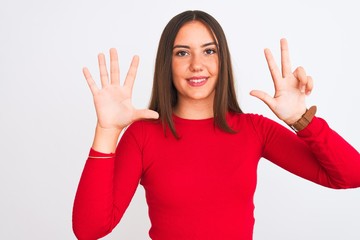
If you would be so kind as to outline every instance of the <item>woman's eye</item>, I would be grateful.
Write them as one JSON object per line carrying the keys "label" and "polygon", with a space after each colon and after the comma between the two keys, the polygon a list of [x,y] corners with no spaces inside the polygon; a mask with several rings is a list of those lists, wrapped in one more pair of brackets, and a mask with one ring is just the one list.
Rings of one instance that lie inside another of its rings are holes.
{"label": "woman's eye", "polygon": [[176,56],[180,56],[181,57],[186,56],[189,54],[185,51],[178,51],[177,53],[176,51]]}
{"label": "woman's eye", "polygon": [[216,50],[214,49],[206,49],[205,52],[205,54],[209,55],[217,53],[216,52]]}

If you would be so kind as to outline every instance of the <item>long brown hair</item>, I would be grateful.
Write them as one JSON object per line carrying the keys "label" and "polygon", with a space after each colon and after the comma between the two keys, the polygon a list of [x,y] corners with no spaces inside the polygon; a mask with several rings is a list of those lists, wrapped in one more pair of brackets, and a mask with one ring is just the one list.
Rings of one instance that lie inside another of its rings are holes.
{"label": "long brown hair", "polygon": [[232,133],[236,132],[230,128],[226,120],[226,113],[229,112],[243,113],[237,101],[234,84],[234,80],[229,50],[226,38],[222,28],[215,18],[205,12],[196,10],[197,11],[186,11],[179,14],[172,18],[166,26],[163,31],[159,42],[156,59],[151,100],[149,106],[150,109],[158,112],[164,128],[169,127],[173,135],[177,138],[179,137],[176,131],[173,120],[173,109],[177,103],[177,91],[173,83],[172,68],[172,50],[176,36],[179,30],[185,23],[196,20],[200,21],[208,27],[213,34],[217,42],[219,61],[219,73],[216,88],[213,107],[215,125],[227,132]]}

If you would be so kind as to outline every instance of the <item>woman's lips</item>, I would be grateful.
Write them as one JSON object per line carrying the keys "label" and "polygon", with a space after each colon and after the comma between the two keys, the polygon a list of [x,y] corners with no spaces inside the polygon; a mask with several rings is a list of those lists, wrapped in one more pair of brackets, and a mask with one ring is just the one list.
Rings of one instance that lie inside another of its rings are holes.
{"label": "woman's lips", "polygon": [[198,77],[194,78],[191,78],[187,80],[189,85],[193,87],[197,87],[202,86],[207,82],[208,78],[206,77]]}

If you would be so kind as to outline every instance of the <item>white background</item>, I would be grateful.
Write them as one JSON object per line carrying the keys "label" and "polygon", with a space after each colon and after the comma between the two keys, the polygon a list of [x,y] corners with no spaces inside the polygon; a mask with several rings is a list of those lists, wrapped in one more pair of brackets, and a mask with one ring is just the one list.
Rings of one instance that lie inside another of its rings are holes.
{"label": "white background", "polygon": [[[92,96],[82,75],[82,67],[88,65],[94,76],[98,77],[97,54],[101,51],[107,53],[109,48],[116,47],[120,55],[122,75],[126,73],[131,57],[135,54],[140,55],[141,61],[133,96],[135,105],[140,108],[146,107],[150,96],[156,49],[161,32],[168,21],[175,15],[185,10],[200,9],[212,14],[222,25],[227,35],[231,51],[237,83],[238,97],[243,110],[276,119],[263,103],[247,94],[253,89],[261,89],[273,93],[272,83],[263,54],[263,48],[270,47],[279,61],[279,38],[288,37],[293,66],[302,65],[315,80],[315,89],[307,104],[318,105],[318,115],[326,119],[330,125],[356,148],[360,149],[359,106],[360,10],[355,1],[274,0],[270,1],[217,1],[183,0],[179,1],[159,0],[146,1],[72,0],[51,1],[47,0],[0,0],[0,6],[0,176],[0,239],[75,239],[71,226],[72,205],[77,186],[92,140],[96,119],[92,103]],[[332,190],[321,187],[290,174],[263,159],[259,166],[259,181],[255,198],[256,210],[255,240],[268,239],[360,239],[360,189],[346,190]],[[139,188],[123,219],[117,227],[106,239],[146,239],[149,226],[143,188]]]}

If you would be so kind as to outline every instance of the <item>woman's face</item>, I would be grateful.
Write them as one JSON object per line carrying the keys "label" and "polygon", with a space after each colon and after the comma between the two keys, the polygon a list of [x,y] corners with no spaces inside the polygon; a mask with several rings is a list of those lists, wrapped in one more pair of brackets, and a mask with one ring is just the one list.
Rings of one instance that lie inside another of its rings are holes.
{"label": "woman's face", "polygon": [[215,93],[215,87],[218,80],[219,62],[216,41],[211,32],[204,24],[199,21],[191,21],[180,28],[174,42],[172,57],[172,66],[173,82],[177,90],[179,103],[190,100],[197,100],[208,101],[212,106]]}

